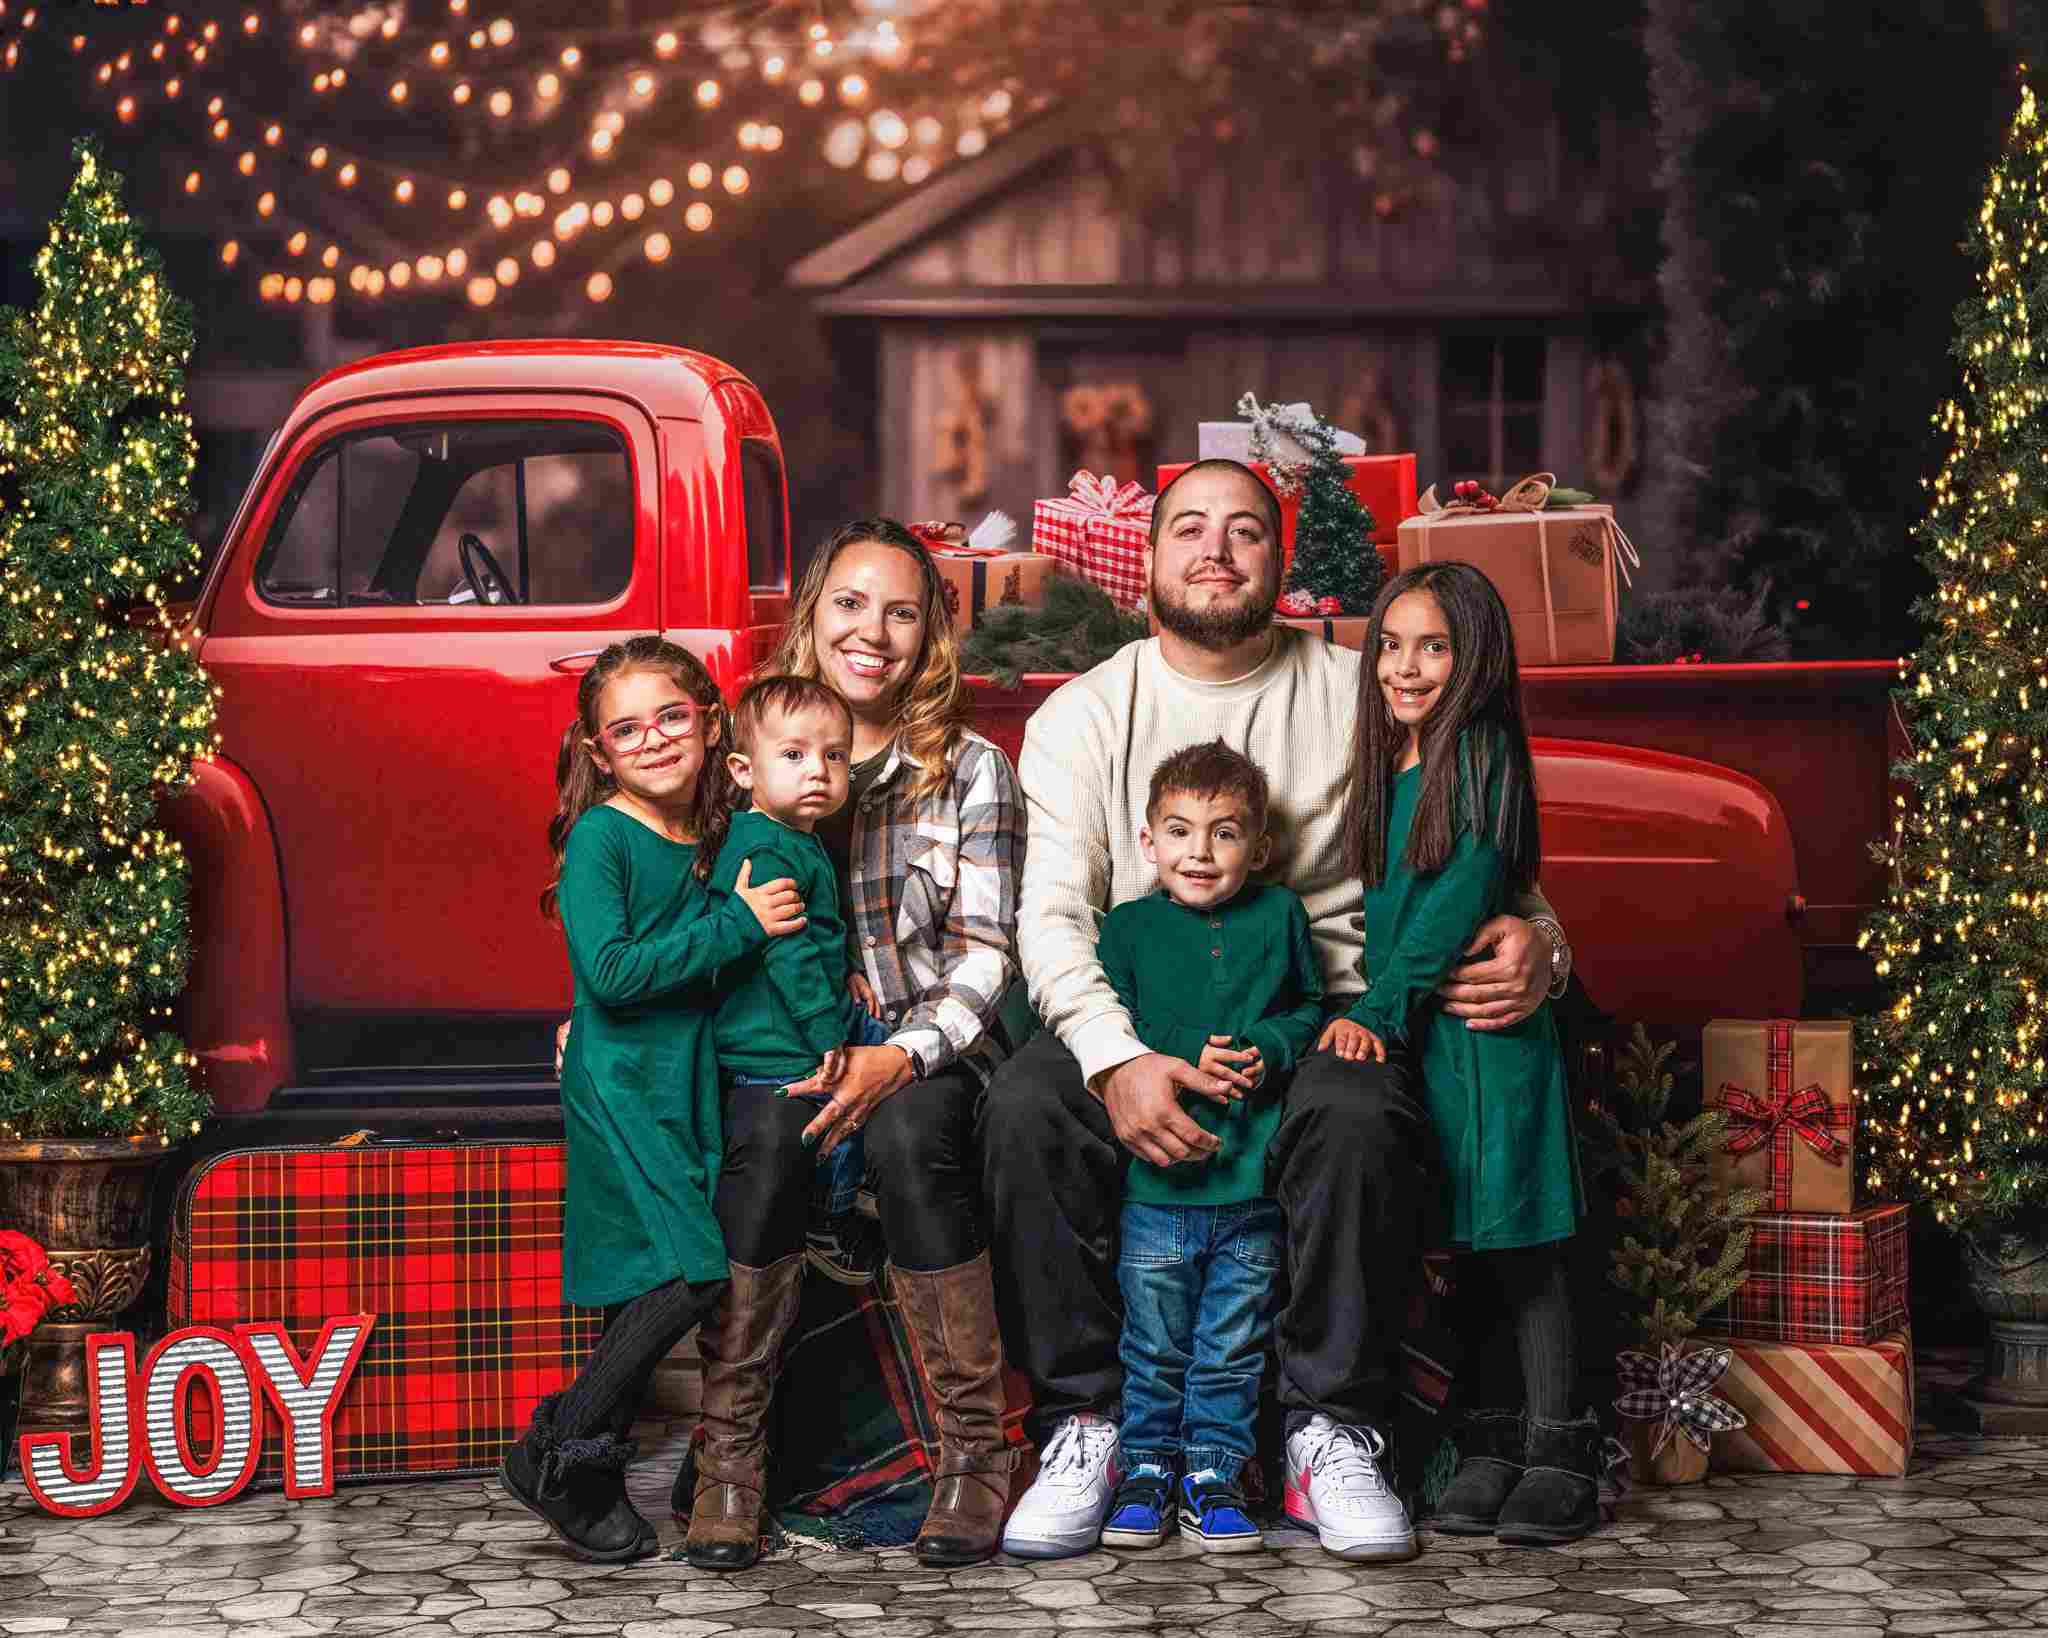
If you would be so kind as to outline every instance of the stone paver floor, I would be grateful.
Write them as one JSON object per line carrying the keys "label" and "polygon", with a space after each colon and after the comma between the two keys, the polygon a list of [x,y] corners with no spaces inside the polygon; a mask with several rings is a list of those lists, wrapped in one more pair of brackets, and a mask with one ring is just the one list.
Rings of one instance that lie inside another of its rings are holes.
{"label": "stone paver floor", "polygon": [[[905,1551],[832,1551],[801,1543],[737,1577],[706,1577],[666,1557],[619,1569],[575,1562],[490,1479],[348,1488],[328,1500],[295,1503],[261,1493],[208,1512],[185,1512],[146,1497],[98,1521],[67,1521],[38,1513],[15,1478],[0,1488],[0,1634],[186,1634],[189,1638],[546,1633],[565,1638],[763,1638],[825,1629],[852,1638],[941,1638],[954,1632],[1057,1633],[1116,1630],[1173,1638],[1275,1638],[1289,1634],[1384,1634],[1388,1638],[1456,1638],[1502,1630],[1659,1638],[1718,1629],[1745,1638],[1906,1638],[1910,1635],[2048,1633],[2048,1442],[1926,1434],[1904,1480],[1720,1475],[1687,1490],[1634,1490],[1595,1536],[1565,1549],[1519,1550],[1425,1532],[1422,1556],[1405,1566],[1346,1567],[1300,1531],[1273,1531],[1262,1553],[1203,1556],[1177,1544],[1152,1553],[1100,1551],[1064,1562],[927,1573]],[[635,1501],[673,1547],[679,1531],[666,1512],[666,1485],[679,1449],[647,1444],[631,1478]]]}

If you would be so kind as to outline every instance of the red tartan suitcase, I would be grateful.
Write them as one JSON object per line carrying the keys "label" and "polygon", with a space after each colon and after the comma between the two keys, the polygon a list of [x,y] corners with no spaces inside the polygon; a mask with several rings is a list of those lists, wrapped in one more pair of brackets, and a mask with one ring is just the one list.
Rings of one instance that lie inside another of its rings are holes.
{"label": "red tartan suitcase", "polygon": [[[280,1320],[301,1352],[311,1349],[328,1317],[364,1311],[378,1317],[334,1419],[337,1481],[492,1472],[506,1446],[522,1433],[537,1401],[570,1380],[602,1330],[601,1310],[565,1305],[560,1290],[565,1151],[559,1142],[478,1142],[268,1147],[227,1152],[202,1162],[180,1185],[171,1226],[168,1315],[171,1327]],[[255,1486],[282,1484],[282,1424],[267,1406]],[[207,1395],[191,1400],[195,1435],[210,1443]]]}

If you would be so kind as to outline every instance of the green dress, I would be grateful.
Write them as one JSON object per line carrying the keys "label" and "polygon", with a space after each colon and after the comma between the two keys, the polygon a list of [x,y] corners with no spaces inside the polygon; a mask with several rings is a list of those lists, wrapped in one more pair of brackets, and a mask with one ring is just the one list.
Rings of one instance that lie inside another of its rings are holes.
{"label": "green dress", "polygon": [[1458,962],[1477,927],[1507,906],[1512,895],[1501,853],[1466,827],[1441,871],[1417,876],[1404,861],[1423,778],[1419,764],[1394,776],[1384,880],[1364,895],[1369,987],[1347,1014],[1389,1043],[1413,1048],[1442,1150],[1454,1243],[1463,1250],[1497,1250],[1552,1242],[1571,1236],[1586,1206],[1566,1079],[1550,1004],[1546,1001],[1518,1025],[1498,1032],[1473,1031],[1440,1010],[1433,991]]}
{"label": "green dress", "polygon": [[681,1276],[693,1283],[727,1277],[727,1257],[712,1205],[723,1143],[719,1090],[712,1038],[715,971],[761,947],[767,936],[742,900],[714,896],[693,874],[697,846],[673,841],[614,807],[599,805],[583,814],[566,843],[559,900],[575,991],[573,1021],[560,1079],[568,1158],[563,1274],[565,1300],[590,1306],[625,1301]]}

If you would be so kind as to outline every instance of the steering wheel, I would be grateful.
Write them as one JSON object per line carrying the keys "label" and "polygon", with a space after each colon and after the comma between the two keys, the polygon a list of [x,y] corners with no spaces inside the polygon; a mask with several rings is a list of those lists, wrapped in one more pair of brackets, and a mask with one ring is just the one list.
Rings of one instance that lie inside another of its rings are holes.
{"label": "steering wheel", "polygon": [[458,539],[458,554],[464,580],[480,603],[496,605],[519,602],[502,568],[489,548],[476,534],[465,532]]}

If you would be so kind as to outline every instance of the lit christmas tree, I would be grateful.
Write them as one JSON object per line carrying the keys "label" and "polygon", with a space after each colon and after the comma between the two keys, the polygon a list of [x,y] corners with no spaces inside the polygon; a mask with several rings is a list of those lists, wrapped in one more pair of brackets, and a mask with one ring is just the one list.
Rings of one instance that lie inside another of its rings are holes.
{"label": "lit christmas tree", "polygon": [[2026,89],[1969,240],[1979,293],[1958,310],[1962,397],[1937,413],[1953,447],[1932,487],[1933,506],[1919,533],[1937,593],[1918,608],[1927,632],[1919,652],[1903,662],[1899,699],[1914,749],[1901,771],[1909,788],[1882,853],[1894,885],[1860,939],[1874,949],[1889,1004],[1862,1032],[1865,1122],[1875,1187],[1928,1198],[1944,1222],[1977,1222],[2048,1210],[2048,1145],[2042,1133],[2048,1054],[2042,1038],[2048,971],[2048,768],[2048,646],[2041,621],[2048,602],[2048,444],[2042,418],[2048,363],[2032,333],[2033,314],[2048,307],[2048,145],[2032,90]]}
{"label": "lit christmas tree", "polygon": [[209,1106],[188,1075],[195,1061],[167,1025],[185,971],[187,868],[180,846],[159,827],[158,797],[188,780],[193,759],[216,750],[214,692],[167,610],[165,583],[198,564],[187,526],[195,445],[189,417],[180,407],[192,325],[119,202],[119,180],[81,143],[72,188],[35,265],[41,297],[33,311],[0,313],[0,914],[0,1138],[142,1136],[165,1144],[194,1130]]}

